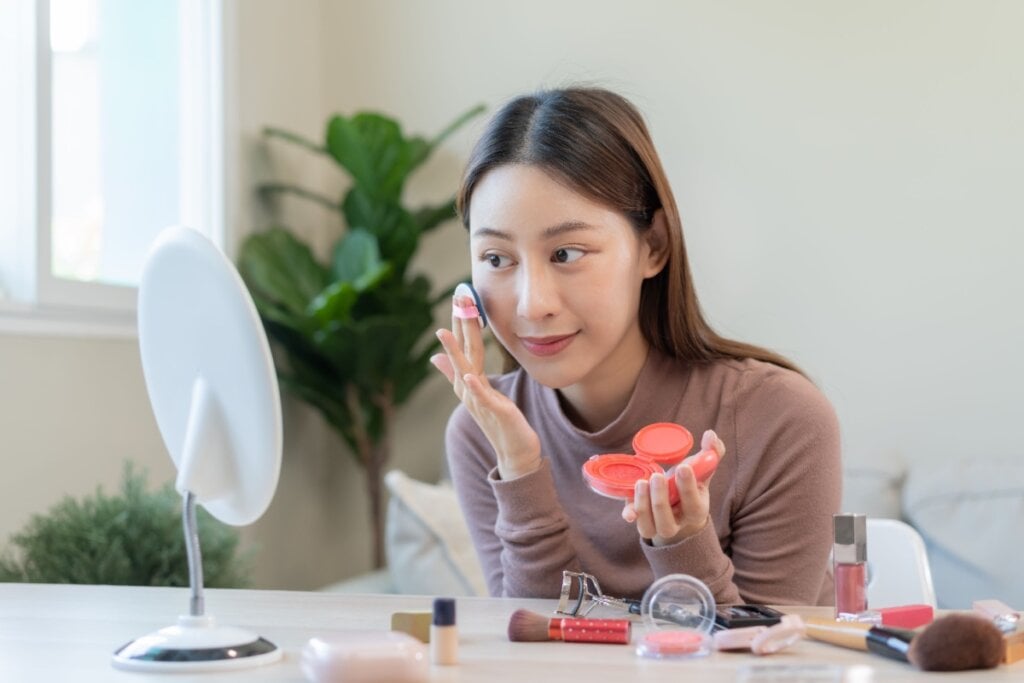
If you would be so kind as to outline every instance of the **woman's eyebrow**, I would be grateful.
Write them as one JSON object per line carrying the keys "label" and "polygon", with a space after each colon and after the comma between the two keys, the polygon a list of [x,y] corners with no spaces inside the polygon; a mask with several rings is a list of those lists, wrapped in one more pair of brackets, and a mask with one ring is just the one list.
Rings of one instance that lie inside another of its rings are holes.
{"label": "woman's eyebrow", "polygon": [[481,227],[472,232],[472,236],[477,238],[482,237],[491,237],[508,241],[513,241],[513,237],[511,233],[487,227]]}
{"label": "woman's eyebrow", "polygon": [[547,239],[565,234],[565,233],[590,230],[595,227],[583,221],[567,221],[545,229],[542,234],[543,238]]}
{"label": "woman's eyebrow", "polygon": [[[543,239],[548,239],[571,232],[591,230],[594,229],[594,225],[581,221],[567,221],[544,229],[541,235]],[[514,241],[513,235],[509,232],[487,227],[482,227],[477,229],[472,233],[474,237],[491,237],[507,241]]]}

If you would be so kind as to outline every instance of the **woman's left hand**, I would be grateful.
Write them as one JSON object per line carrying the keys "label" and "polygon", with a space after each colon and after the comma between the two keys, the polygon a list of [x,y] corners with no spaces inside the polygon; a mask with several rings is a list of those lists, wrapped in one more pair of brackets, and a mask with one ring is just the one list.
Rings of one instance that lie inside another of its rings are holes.
{"label": "woman's left hand", "polygon": [[[622,511],[624,521],[635,524],[641,537],[648,540],[656,547],[676,543],[701,531],[709,521],[709,485],[713,475],[703,482],[698,483],[690,466],[684,461],[674,469],[675,482],[679,495],[679,502],[674,505],[670,503],[668,482],[665,474],[653,474],[649,480],[640,480],[636,482],[633,501],[627,502]],[[725,446],[712,429],[702,435],[701,451],[715,450],[720,461],[725,454]]]}

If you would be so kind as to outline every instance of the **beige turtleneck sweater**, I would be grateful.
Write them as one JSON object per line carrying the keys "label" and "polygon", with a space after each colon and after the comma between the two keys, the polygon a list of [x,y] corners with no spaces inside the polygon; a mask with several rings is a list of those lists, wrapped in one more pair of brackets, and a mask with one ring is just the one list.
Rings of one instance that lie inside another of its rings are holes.
{"label": "beige turtleneck sweater", "polygon": [[[638,599],[654,579],[672,573],[691,574],[708,584],[718,604],[830,604],[834,596],[827,565],[832,539],[832,514],[838,511],[841,492],[840,438],[835,412],[823,394],[801,375],[764,362],[728,360],[705,364],[683,364],[652,350],[623,413],[596,433],[576,429],[561,409],[556,391],[536,383],[522,369],[490,380],[493,386],[516,402],[541,440],[543,461],[539,470],[508,482],[497,478],[495,453],[467,410],[460,405],[450,418],[446,434],[447,457],[452,478],[492,596],[558,597],[563,569],[593,573],[607,595]],[[714,429],[728,449],[712,480],[710,491],[710,523],[699,533],[671,546],[653,547],[640,539],[634,526],[621,519],[622,502],[593,493],[582,478],[581,465],[597,453],[630,453],[634,432],[652,422],[676,422],[690,429],[698,442],[705,429]]]}

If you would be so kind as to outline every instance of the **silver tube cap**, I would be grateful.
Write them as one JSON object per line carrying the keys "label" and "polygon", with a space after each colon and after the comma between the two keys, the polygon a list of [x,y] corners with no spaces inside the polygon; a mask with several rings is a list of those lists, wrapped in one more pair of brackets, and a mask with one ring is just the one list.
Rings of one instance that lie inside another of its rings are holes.
{"label": "silver tube cap", "polygon": [[834,562],[845,564],[867,562],[867,546],[866,515],[860,514],[841,513],[833,515],[834,531]]}

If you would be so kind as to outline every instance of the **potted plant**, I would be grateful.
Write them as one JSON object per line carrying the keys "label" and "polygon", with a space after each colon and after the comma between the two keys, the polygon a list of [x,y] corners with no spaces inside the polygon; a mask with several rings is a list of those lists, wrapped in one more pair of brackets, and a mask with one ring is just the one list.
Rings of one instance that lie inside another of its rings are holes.
{"label": "potted plant", "polygon": [[[58,583],[189,587],[189,566],[181,518],[181,497],[169,483],[154,492],[147,489],[145,476],[135,471],[130,462],[125,465],[120,493],[108,496],[99,487],[94,494],[78,500],[67,496],[44,514],[34,515],[22,530],[11,537],[11,545],[0,558],[0,582]],[[240,539],[237,531],[216,520],[200,506],[197,510],[197,528],[202,548],[202,567],[205,587],[236,587],[248,586],[251,557],[237,553]]]}
{"label": "potted plant", "polygon": [[403,205],[402,193],[407,179],[447,137],[484,109],[479,105],[463,114],[433,139],[405,136],[396,120],[372,111],[330,117],[322,145],[276,127],[264,130],[265,137],[287,141],[332,160],[351,181],[336,200],[288,183],[268,183],[259,188],[263,194],[291,193],[319,203],[340,214],[347,228],[334,245],[329,263],[320,263],[308,246],[282,226],[252,235],[244,243],[239,254],[239,269],[250,290],[270,338],[281,353],[278,371],[282,387],[316,408],[347,445],[366,475],[374,541],[374,567],[384,566],[382,477],[390,455],[390,437],[396,411],[429,375],[429,357],[438,349],[438,341],[428,332],[433,325],[435,306],[451,297],[454,285],[436,293],[428,276],[408,272],[421,237],[455,216],[454,197],[412,211]]}

